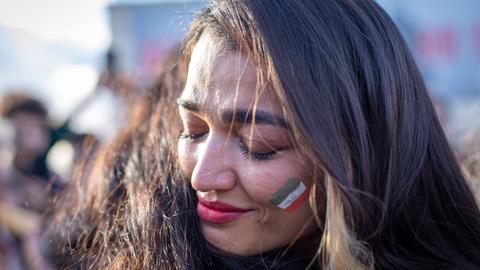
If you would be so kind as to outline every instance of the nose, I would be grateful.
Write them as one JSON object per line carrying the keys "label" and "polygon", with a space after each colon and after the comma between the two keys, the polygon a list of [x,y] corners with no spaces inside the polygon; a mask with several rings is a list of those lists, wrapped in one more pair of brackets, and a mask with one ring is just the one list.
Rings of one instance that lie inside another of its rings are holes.
{"label": "nose", "polygon": [[208,137],[204,143],[198,148],[196,157],[197,157],[196,163],[193,170],[191,180],[192,186],[195,190],[203,192],[214,191],[226,191],[232,189],[236,184],[236,173],[235,173],[232,161],[231,152],[227,139],[223,139],[222,136],[218,136],[210,132]]}

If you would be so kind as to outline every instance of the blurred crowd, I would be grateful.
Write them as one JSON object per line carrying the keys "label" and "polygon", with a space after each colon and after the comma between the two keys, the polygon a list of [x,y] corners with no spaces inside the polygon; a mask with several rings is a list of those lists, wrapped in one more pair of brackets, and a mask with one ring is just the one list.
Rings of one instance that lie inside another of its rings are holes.
{"label": "blurred crowd", "polygon": [[[0,157],[1,161],[0,170],[0,265],[6,269],[46,269],[41,263],[38,234],[41,229],[42,221],[46,218],[45,213],[54,196],[66,185],[69,175],[56,173],[47,164],[47,158],[58,143],[68,142],[74,151],[69,168],[73,168],[73,163],[78,162],[84,151],[85,143],[95,141],[95,138],[87,134],[75,134],[68,129],[68,125],[63,125],[56,127],[50,123],[47,108],[38,100],[25,94],[12,92],[4,96],[0,103]],[[69,159],[68,155],[59,158]]]}
{"label": "blurred crowd", "polygon": [[[73,131],[71,127],[71,120],[77,115],[88,108],[98,95],[106,91],[123,101],[118,113],[124,113],[129,107],[127,94],[131,94],[126,90],[132,88],[127,78],[115,78],[106,72],[100,79],[95,91],[78,105],[67,119],[60,123],[56,122],[49,113],[49,109],[43,102],[21,90],[8,91],[1,97],[0,104],[0,270],[5,269],[11,270],[24,269],[51,269],[43,258],[44,244],[41,235],[45,222],[49,217],[48,213],[54,202],[56,196],[68,183],[72,176],[76,165],[85,164],[87,159],[91,158],[101,140],[97,135],[88,133],[81,133]],[[111,123],[113,127],[121,123]]]}

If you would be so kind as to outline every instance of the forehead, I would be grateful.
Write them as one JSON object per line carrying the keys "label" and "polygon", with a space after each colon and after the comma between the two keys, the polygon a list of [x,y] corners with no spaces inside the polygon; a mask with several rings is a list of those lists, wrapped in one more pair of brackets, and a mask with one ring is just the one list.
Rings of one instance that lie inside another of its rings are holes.
{"label": "forehead", "polygon": [[193,49],[189,66],[187,79],[185,88],[180,98],[186,100],[191,100],[203,107],[217,107],[217,109],[228,108],[232,106],[238,106],[244,108],[256,106],[268,106],[271,110],[275,109],[277,103],[272,91],[262,83],[258,83],[257,68],[249,56],[238,51],[227,50],[213,38],[208,34],[203,34]]}

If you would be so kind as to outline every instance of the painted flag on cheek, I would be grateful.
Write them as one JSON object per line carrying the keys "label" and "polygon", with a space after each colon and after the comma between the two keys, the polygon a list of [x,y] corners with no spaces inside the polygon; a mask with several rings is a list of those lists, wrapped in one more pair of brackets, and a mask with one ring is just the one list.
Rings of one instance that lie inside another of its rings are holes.
{"label": "painted flag on cheek", "polygon": [[294,178],[290,178],[276,193],[274,193],[270,200],[270,203],[290,213],[292,212],[302,205],[303,202],[308,198],[308,194],[307,189],[303,182],[299,180]]}

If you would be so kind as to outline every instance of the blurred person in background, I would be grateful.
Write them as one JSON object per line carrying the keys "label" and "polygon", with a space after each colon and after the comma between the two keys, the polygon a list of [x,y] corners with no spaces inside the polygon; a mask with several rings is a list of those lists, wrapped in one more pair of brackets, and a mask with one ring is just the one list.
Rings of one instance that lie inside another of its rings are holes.
{"label": "blurred person in background", "polygon": [[47,205],[48,197],[48,187],[44,177],[50,176],[41,160],[48,148],[50,139],[49,127],[46,123],[47,114],[45,109],[41,103],[27,96],[16,94],[9,94],[0,103],[0,110],[2,117],[0,121],[0,259],[0,265],[6,269],[48,269],[42,260],[38,246],[38,233],[41,223],[41,214]]}
{"label": "blurred person in background", "polygon": [[79,111],[74,111],[66,121],[55,127],[50,123],[47,109],[40,101],[31,96],[16,92],[11,92],[3,97],[0,103],[0,117],[2,125],[0,155],[1,160],[0,175],[0,265],[8,265],[7,269],[48,269],[40,256],[43,243],[39,243],[38,233],[41,228],[41,224],[48,218],[44,213],[56,193],[65,186],[70,178],[74,165],[92,156],[98,143],[97,137],[93,134],[73,132],[70,128],[70,118],[75,116]]}
{"label": "blurred person in background", "polygon": [[14,128],[11,123],[4,119],[0,118],[0,264],[7,269],[21,269],[22,265],[20,251],[15,237],[11,232],[10,228],[6,226],[3,216],[2,206],[10,202],[14,201],[13,195],[10,191],[9,186],[9,182],[11,178],[12,170],[12,164],[14,152],[14,139],[15,133]]}
{"label": "blurred person in background", "polygon": [[13,126],[15,134],[13,147],[14,151],[10,179],[12,190],[20,205],[24,207],[42,211],[46,205],[49,191],[47,187],[53,176],[46,166],[46,156],[52,142],[52,129],[48,122],[48,113],[44,105],[39,101],[25,94],[11,93],[3,97],[0,103],[0,116],[4,119],[8,120]]}

